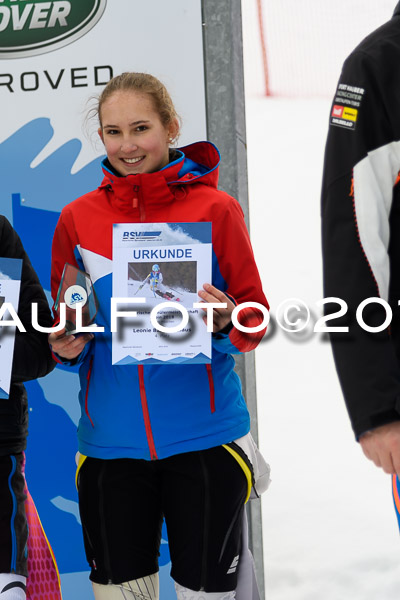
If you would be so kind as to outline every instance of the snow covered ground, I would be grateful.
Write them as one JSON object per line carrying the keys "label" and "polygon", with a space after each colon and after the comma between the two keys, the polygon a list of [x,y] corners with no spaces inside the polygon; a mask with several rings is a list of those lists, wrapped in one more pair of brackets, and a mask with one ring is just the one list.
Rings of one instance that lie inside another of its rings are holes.
{"label": "snow covered ground", "polygon": [[[260,447],[272,468],[272,484],[262,499],[266,600],[398,600],[400,593],[399,534],[391,496],[390,478],[365,459],[353,436],[337,379],[329,344],[318,333],[299,337],[276,327],[274,333],[256,351],[258,410]],[[251,239],[273,316],[279,303],[288,298],[301,298],[310,308],[314,320],[321,313],[315,302],[323,298],[320,240],[320,192],[323,157],[331,101],[330,94],[319,98],[265,98],[255,11],[256,1],[242,2],[244,30],[244,52]],[[329,46],[337,66],[330,63],[330,88],[334,91],[342,62],[348,53],[366,34],[389,18],[396,4],[394,0],[370,3],[353,0],[344,6],[346,16],[353,16],[345,37],[331,18],[320,22],[325,34],[314,47],[310,73],[321,68]],[[294,38],[302,13],[314,3],[310,0],[283,0],[278,3],[268,0],[264,4],[264,16],[271,20],[280,12],[282,45],[289,34]],[[313,30],[310,23],[309,37],[314,36],[315,15],[333,11],[339,15],[337,3],[326,6],[320,1],[315,3]],[[289,39],[291,48],[302,49],[302,39]],[[278,77],[285,65],[275,61],[273,74]],[[376,24],[368,17],[368,11],[375,11]]]}
{"label": "snow covered ground", "polygon": [[[392,505],[390,479],[365,459],[353,438],[335,372],[329,344],[316,333],[298,342],[295,333],[287,333],[277,328],[275,334],[256,351],[260,447],[272,466],[272,485],[262,500],[266,593],[266,600],[399,600],[400,577],[398,528]],[[269,99],[253,96],[247,98],[247,125],[251,236],[266,293],[273,311],[283,299],[294,297],[304,300],[315,316],[320,314],[315,302],[322,298],[319,201],[323,155],[330,100]]]}
{"label": "snow covered ground", "polygon": [[[390,478],[366,460],[353,437],[337,380],[329,345],[318,333],[298,341],[295,333],[286,333],[277,327],[273,336],[265,341],[256,352],[258,407],[260,446],[272,469],[272,484],[262,500],[266,593],[266,600],[399,600],[400,577],[398,529],[391,498]],[[304,300],[315,317],[320,313],[315,302],[322,298],[319,201],[323,155],[330,100],[293,100],[250,97],[247,101],[247,125],[251,236],[265,291],[274,313],[281,300],[294,297]]]}
{"label": "snow covered ground", "polygon": [[186,306],[192,307],[193,302],[198,302],[198,297],[197,293],[191,293],[181,287],[172,289],[162,284],[158,286],[158,295],[147,282],[143,286],[143,280],[128,279],[127,288],[128,297],[140,296],[150,300],[154,299],[157,301],[154,305],[158,303],[160,299],[175,301],[184,301]]}

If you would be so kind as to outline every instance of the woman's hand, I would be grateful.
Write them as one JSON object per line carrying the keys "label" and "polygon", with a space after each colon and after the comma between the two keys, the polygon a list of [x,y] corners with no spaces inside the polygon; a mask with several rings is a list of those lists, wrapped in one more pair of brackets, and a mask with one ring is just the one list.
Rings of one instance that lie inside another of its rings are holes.
{"label": "woman's hand", "polygon": [[[203,301],[207,303],[224,303],[228,306],[213,309],[213,333],[220,331],[226,327],[231,321],[231,315],[236,305],[230,300],[230,298],[211,284],[207,283],[203,285],[203,290],[198,291],[198,294]],[[207,324],[207,316],[205,315],[202,320]],[[202,310],[207,311],[206,307]]]}
{"label": "woman's hand", "polygon": [[69,360],[76,358],[82,351],[87,343],[95,337],[91,333],[87,333],[75,337],[73,334],[65,335],[66,331],[64,327],[62,330],[49,334],[48,340],[53,352],[60,356],[62,358]]}

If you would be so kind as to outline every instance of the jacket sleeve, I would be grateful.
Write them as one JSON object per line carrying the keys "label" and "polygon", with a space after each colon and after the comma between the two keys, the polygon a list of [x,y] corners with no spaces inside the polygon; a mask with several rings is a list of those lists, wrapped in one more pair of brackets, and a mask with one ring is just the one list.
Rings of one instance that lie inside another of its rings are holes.
{"label": "jacket sleeve", "polygon": [[[75,255],[75,250],[79,243],[75,231],[74,223],[70,212],[67,207],[62,211],[55,230],[53,238],[52,247],[51,287],[53,302],[55,303],[65,264],[67,263],[79,268],[83,267],[77,263]],[[54,352],[53,355],[56,361],[66,366],[74,366],[83,362],[92,343],[88,342],[79,356],[72,360],[64,359]],[[59,317],[55,314],[55,323]],[[54,311],[54,304],[53,305],[53,313]]]}
{"label": "jacket sleeve", "polygon": [[[230,296],[237,305],[247,302],[257,303],[269,309],[268,303],[263,291],[243,213],[239,203],[235,199],[228,196],[229,200],[220,216],[213,221],[213,248],[214,254],[213,285]],[[250,351],[256,348],[266,331],[266,327],[258,332],[244,332],[233,326],[229,331],[213,334],[213,347],[220,352],[233,354]],[[255,327],[264,322],[264,315],[258,308],[248,307],[240,310],[238,314],[238,321],[242,326],[250,328]]]}
{"label": "jacket sleeve", "polygon": [[[355,51],[344,64],[331,111],[325,154],[322,190],[322,243],[325,298],[334,297],[344,300],[347,305],[346,315],[326,322],[327,326],[350,327],[348,332],[330,333],[335,364],[354,432],[357,438],[368,430],[400,419],[400,370],[390,326],[381,332],[370,333],[356,321],[356,310],[365,299],[378,297],[390,303],[390,232],[394,188],[400,167],[400,143],[396,142],[387,101],[398,82],[398,75],[388,86],[379,64],[379,54]],[[385,320],[385,310],[375,301],[363,310],[363,320],[369,327],[379,327]],[[327,315],[339,311],[338,303],[325,304]]]}
{"label": "jacket sleeve", "polygon": [[20,332],[16,329],[11,381],[15,383],[19,383],[45,376],[52,370],[55,366],[48,343],[46,333],[42,333],[33,328],[31,316],[31,305],[36,302],[38,306],[38,321],[41,326],[51,327],[52,319],[46,296],[21,242],[20,238],[6,218],[2,216],[0,223],[1,256],[11,258],[23,259],[18,310],[17,314],[27,332]]}

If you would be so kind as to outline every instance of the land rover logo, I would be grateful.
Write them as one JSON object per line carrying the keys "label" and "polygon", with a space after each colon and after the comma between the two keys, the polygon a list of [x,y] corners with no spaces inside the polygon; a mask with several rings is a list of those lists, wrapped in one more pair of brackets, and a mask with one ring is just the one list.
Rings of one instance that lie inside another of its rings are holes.
{"label": "land rover logo", "polygon": [[86,34],[98,21],[104,12],[107,0],[0,0],[0,59],[24,57],[46,53],[71,43]]}

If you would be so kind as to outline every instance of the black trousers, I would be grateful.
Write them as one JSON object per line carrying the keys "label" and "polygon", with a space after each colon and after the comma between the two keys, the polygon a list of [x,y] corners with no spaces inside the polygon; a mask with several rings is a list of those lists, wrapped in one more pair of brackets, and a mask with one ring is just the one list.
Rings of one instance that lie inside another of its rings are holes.
{"label": "black trousers", "polygon": [[25,510],[25,481],[22,474],[23,454],[0,456],[0,572],[5,573],[13,572],[27,577],[27,549],[28,529]]}
{"label": "black trousers", "polygon": [[236,588],[238,564],[241,546],[242,513],[249,484],[240,465],[223,446],[196,452],[190,452],[155,461],[128,459],[106,460],[87,458],[81,468],[78,478],[79,499],[86,555],[91,569],[91,580],[101,584],[120,583],[158,572],[158,555],[161,536],[162,520],[165,516],[172,566],[171,575],[175,581],[190,589],[211,592],[229,591]]}

